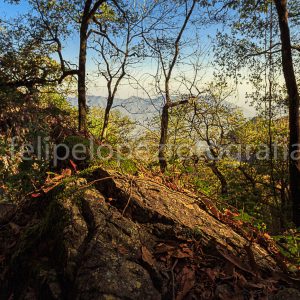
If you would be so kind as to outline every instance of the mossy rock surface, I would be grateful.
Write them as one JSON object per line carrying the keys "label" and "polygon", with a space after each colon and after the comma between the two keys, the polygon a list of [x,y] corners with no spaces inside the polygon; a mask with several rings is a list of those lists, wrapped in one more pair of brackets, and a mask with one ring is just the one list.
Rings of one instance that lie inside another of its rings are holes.
{"label": "mossy rock surface", "polygon": [[[8,241],[0,248],[5,258],[0,268],[0,273],[3,278],[0,284],[0,299],[83,299],[95,300],[108,299],[172,299],[174,294],[180,299],[201,299],[203,293],[210,293],[210,299],[222,299],[219,292],[225,289],[231,299],[248,291],[265,298],[267,291],[261,284],[272,285],[274,289],[271,296],[275,296],[278,290],[284,288],[282,280],[274,281],[274,274],[281,276],[282,271],[266,250],[258,244],[254,244],[252,249],[257,265],[257,273],[253,272],[244,250],[247,240],[239,233],[218,220],[199,206],[195,197],[180,193],[149,179],[123,175],[98,168],[92,168],[70,178],[44,196],[37,199],[27,199],[0,232],[0,242]],[[240,277],[221,275],[231,269],[234,261],[234,272]],[[219,268],[221,273],[214,278],[207,275]],[[235,261],[243,255],[242,265]],[[238,258],[228,260],[229,254]],[[257,282],[257,276],[261,276],[261,282]]]}

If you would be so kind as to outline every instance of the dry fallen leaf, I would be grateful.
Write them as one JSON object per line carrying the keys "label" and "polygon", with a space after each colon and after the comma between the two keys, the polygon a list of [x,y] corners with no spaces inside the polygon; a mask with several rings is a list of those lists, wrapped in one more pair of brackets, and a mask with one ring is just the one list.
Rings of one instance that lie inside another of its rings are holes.
{"label": "dry fallen leaf", "polygon": [[180,277],[180,288],[178,293],[176,297],[176,300],[180,300],[185,299],[185,297],[191,290],[194,287],[195,283],[195,267],[193,266],[184,266],[181,272]]}
{"label": "dry fallen leaf", "polygon": [[149,250],[148,251],[147,247],[143,246],[141,247],[142,259],[142,260],[149,265],[149,266],[154,267],[156,262],[153,256]]}
{"label": "dry fallen leaf", "polygon": [[32,193],[31,196],[33,198],[37,198],[41,196],[41,193]]}
{"label": "dry fallen leaf", "polygon": [[194,254],[193,251],[188,248],[184,248],[182,249],[175,249],[171,254],[172,257],[179,258],[192,258]]}
{"label": "dry fallen leaf", "polygon": [[56,183],[48,187],[42,188],[42,191],[46,194],[60,184],[60,182],[56,182]]}
{"label": "dry fallen leaf", "polygon": [[70,164],[75,172],[77,172],[77,166],[70,158],[69,162],[70,160]]}
{"label": "dry fallen leaf", "polygon": [[205,272],[211,280],[212,281],[214,282],[217,277],[219,277],[219,270],[217,269],[216,269],[209,268],[205,269]]}
{"label": "dry fallen leaf", "polygon": [[117,247],[117,248],[119,252],[120,253],[124,255],[127,255],[129,253],[128,248],[127,250],[124,246],[120,245],[118,246]]}
{"label": "dry fallen leaf", "polygon": [[160,254],[173,251],[176,248],[173,246],[162,243],[161,243],[159,244],[155,247],[155,252],[156,254]]}
{"label": "dry fallen leaf", "polygon": [[219,248],[218,246],[216,247],[219,253],[226,259],[241,270],[251,274],[251,275],[255,276],[256,274],[250,270],[245,266],[243,264],[237,257],[233,256],[230,254],[225,252],[225,250],[222,250],[220,246]]}
{"label": "dry fallen leaf", "polygon": [[72,174],[72,170],[68,168],[67,168],[63,170],[62,171],[62,176],[67,177],[67,176],[71,176]]}

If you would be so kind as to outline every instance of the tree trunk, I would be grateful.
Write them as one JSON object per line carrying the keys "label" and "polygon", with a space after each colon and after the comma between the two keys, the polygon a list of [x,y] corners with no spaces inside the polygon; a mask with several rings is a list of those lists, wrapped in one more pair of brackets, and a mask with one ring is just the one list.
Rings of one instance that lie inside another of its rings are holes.
{"label": "tree trunk", "polygon": [[196,4],[197,0],[193,0],[192,5],[187,13],[184,21],[176,39],[174,46],[174,50],[175,52],[167,72],[164,66],[163,60],[160,51],[161,62],[164,70],[165,78],[165,98],[166,102],[163,108],[161,122],[161,134],[159,148],[159,152],[158,156],[161,172],[164,173],[167,167],[166,153],[166,145],[168,137],[167,138],[168,133],[169,115],[169,108],[177,106],[181,104],[187,103],[189,101],[179,101],[175,103],[172,103],[170,95],[170,90],[169,85],[173,69],[177,61],[179,54],[179,49],[180,51],[179,44],[181,39],[184,31],[188,23],[193,11]]}
{"label": "tree trunk", "polygon": [[159,153],[158,155],[160,167],[161,172],[164,173],[167,167],[166,152],[167,135],[168,131],[169,118],[168,103],[166,103],[163,108],[162,112],[161,123],[161,133],[159,145]]}
{"label": "tree trunk", "polygon": [[228,194],[228,186],[227,181],[225,177],[220,171],[216,165],[215,162],[214,163],[210,163],[209,166],[213,172],[217,177],[221,184],[221,194],[224,195]]}
{"label": "tree trunk", "polygon": [[289,171],[290,197],[293,207],[293,221],[298,228],[300,225],[300,157],[299,149],[300,150],[299,144],[300,140],[299,129],[299,93],[294,70],[290,34],[288,19],[287,0],[274,0],[278,16],[280,30],[280,34],[282,46],[281,53],[282,51],[282,67],[284,76],[289,99],[289,134],[290,132],[289,141]]}
{"label": "tree trunk", "polygon": [[107,136],[107,130],[109,122],[110,111],[113,103],[113,98],[108,97],[110,98],[107,99],[107,103],[104,116],[104,121],[103,125],[100,140],[101,138],[101,141],[105,140]]}
{"label": "tree trunk", "polygon": [[79,131],[86,131],[87,129],[87,114],[86,91],[86,62],[87,44],[87,40],[88,22],[87,17],[88,16],[84,15],[82,21],[80,29],[80,46],[79,55],[78,78],[78,103],[79,121],[78,123],[79,127]]}
{"label": "tree trunk", "polygon": [[92,7],[93,0],[86,0],[85,3],[80,26],[80,47],[79,52],[78,75],[78,114],[79,112],[78,121],[78,127],[79,131],[87,132],[87,112],[86,87],[86,67],[87,47],[87,43],[89,34],[88,29],[89,31],[89,24],[96,12],[99,8],[106,0],[97,0]]}

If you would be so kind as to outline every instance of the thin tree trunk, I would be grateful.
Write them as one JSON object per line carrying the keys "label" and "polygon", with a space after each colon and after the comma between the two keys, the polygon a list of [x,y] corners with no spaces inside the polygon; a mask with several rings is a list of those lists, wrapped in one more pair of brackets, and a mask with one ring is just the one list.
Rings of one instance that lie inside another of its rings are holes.
{"label": "thin tree trunk", "polygon": [[159,153],[158,155],[160,167],[161,172],[164,173],[167,167],[166,152],[167,135],[168,131],[169,117],[169,113],[168,108],[169,110],[168,101],[164,106],[162,111],[161,122],[161,133],[159,145]]}
{"label": "thin tree trunk", "polygon": [[86,62],[87,40],[87,33],[88,25],[82,23],[82,25],[80,31],[80,48],[79,57],[78,80],[78,97],[79,127],[79,131],[86,131],[87,129],[87,120],[86,87]]}
{"label": "thin tree trunk", "polygon": [[245,169],[240,165],[238,168],[242,173],[246,179],[250,182],[254,190],[255,188],[256,190],[256,183],[253,177],[247,173]]}
{"label": "thin tree trunk", "polygon": [[187,103],[189,101],[179,101],[175,103],[172,103],[170,95],[170,88],[169,84],[171,79],[172,73],[173,70],[178,58],[180,49],[179,48],[179,44],[185,29],[189,21],[196,4],[197,0],[193,0],[192,6],[190,8],[187,14],[180,30],[174,44],[174,48],[175,52],[170,64],[168,72],[165,68],[162,57],[161,52],[159,52],[162,65],[165,76],[165,103],[162,111],[161,124],[161,131],[158,156],[160,167],[161,172],[164,173],[167,167],[166,150],[166,145],[168,138],[169,113],[169,108],[177,106],[181,104]]}
{"label": "thin tree trunk", "polygon": [[[108,90],[108,95],[105,112],[103,125],[101,135],[100,137],[101,141],[106,139],[107,135],[107,130],[109,122],[110,113],[119,85],[126,73],[125,70],[128,54],[128,50],[126,50],[126,55],[124,60],[122,64],[122,72],[120,76],[115,84],[114,88],[112,90],[112,83],[113,77],[111,77],[107,84]],[[106,68],[109,68],[108,64]]]}
{"label": "thin tree trunk", "polygon": [[104,116],[104,120],[102,130],[100,140],[101,138],[101,141],[105,140],[107,136],[107,130],[109,122],[110,112],[111,108],[113,104],[113,98],[109,97],[107,100],[107,103]]}
{"label": "thin tree trunk", "polygon": [[220,171],[216,165],[215,163],[210,163],[209,166],[213,172],[217,177],[221,184],[221,194],[224,195],[228,194],[228,186],[227,181],[225,177]]}
{"label": "thin tree trunk", "polygon": [[300,144],[299,121],[299,93],[296,80],[293,63],[292,51],[290,33],[288,19],[287,0],[274,0],[278,16],[282,49],[282,67],[289,99],[289,134],[290,132],[289,141],[289,173],[290,197],[293,207],[293,220],[296,226],[300,227],[300,152],[299,154],[300,149],[299,142]]}

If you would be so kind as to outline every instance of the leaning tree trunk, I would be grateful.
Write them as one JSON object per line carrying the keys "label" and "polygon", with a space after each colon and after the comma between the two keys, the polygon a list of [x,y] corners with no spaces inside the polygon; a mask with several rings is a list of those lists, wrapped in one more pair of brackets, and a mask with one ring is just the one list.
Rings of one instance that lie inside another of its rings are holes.
{"label": "leaning tree trunk", "polygon": [[293,207],[293,220],[298,228],[300,225],[300,155],[299,151],[300,149],[299,142],[300,144],[299,123],[299,93],[296,80],[293,63],[292,51],[290,33],[288,19],[287,0],[274,0],[278,16],[280,30],[280,34],[282,46],[281,53],[282,51],[282,67],[289,99],[289,171],[290,197]]}
{"label": "leaning tree trunk", "polygon": [[221,186],[221,194],[223,195],[227,195],[228,193],[228,185],[227,181],[225,177],[218,168],[215,162],[213,162],[208,164],[212,171],[216,176],[220,182]]}
{"label": "leaning tree trunk", "polygon": [[102,130],[100,140],[101,138],[101,141],[105,140],[107,136],[107,131],[109,122],[110,112],[113,102],[113,98],[109,97],[107,100],[107,103],[104,116],[104,120]]}

